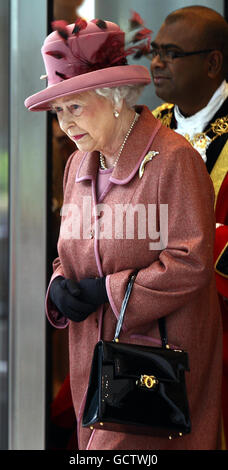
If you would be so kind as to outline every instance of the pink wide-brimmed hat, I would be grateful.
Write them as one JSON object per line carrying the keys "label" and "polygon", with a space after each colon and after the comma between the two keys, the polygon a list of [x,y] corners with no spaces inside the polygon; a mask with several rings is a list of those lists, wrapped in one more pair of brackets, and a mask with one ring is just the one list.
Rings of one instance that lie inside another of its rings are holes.
{"label": "pink wide-brimmed hat", "polygon": [[[136,51],[137,47],[142,49],[142,46],[133,46],[126,51],[124,43],[125,38],[125,34],[117,24],[108,21],[98,20],[93,20],[87,23],[82,18],[74,24],[68,25],[62,21],[55,21],[56,30],[47,36],[41,50],[46,70],[47,75],[43,76],[48,79],[48,84],[47,88],[29,97],[25,101],[25,106],[32,111],[44,111],[50,109],[52,100],[72,94],[79,93],[97,88],[110,87],[116,87],[122,85],[140,84],[145,85],[151,83],[150,73],[146,67],[139,65],[127,65],[126,56]],[[143,37],[147,37],[147,45],[149,40],[148,31],[144,29],[146,32]]]}

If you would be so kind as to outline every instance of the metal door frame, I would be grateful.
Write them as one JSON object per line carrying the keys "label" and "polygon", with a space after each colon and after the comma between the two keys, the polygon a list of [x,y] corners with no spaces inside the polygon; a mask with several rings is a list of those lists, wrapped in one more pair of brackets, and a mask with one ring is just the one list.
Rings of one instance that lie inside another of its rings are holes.
{"label": "metal door frame", "polygon": [[9,449],[18,450],[45,449],[45,366],[46,323],[44,311],[44,302],[46,286],[46,159],[47,154],[46,147],[47,136],[46,113],[28,112],[24,106],[24,98],[46,86],[39,79],[44,70],[40,49],[47,32],[47,16],[48,0],[10,0],[10,7],[10,134],[9,138],[10,156],[10,224],[9,327]]}

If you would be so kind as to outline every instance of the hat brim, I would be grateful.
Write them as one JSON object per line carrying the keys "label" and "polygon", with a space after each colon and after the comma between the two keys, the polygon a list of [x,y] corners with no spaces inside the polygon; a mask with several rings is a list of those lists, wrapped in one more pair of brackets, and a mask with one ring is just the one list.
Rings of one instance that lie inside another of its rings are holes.
{"label": "hat brim", "polygon": [[118,66],[101,69],[81,75],[62,81],[28,97],[25,101],[25,106],[31,111],[45,111],[51,109],[51,101],[71,94],[81,93],[90,90],[98,88],[109,87],[111,88],[116,86],[136,84],[146,85],[151,82],[150,74],[147,68],[141,65],[127,65],[125,66]]}

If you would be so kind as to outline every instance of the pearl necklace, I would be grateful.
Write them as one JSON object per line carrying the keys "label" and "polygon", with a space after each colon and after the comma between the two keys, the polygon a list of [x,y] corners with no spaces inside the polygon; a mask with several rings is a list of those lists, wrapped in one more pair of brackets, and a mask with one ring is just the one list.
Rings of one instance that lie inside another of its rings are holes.
{"label": "pearl necklace", "polygon": [[[130,127],[127,133],[121,146],[120,150],[114,163],[113,166],[114,167],[116,166],[119,160],[121,154],[125,145],[132,130],[136,122],[139,117],[139,113],[135,113],[135,115]],[[108,169],[105,164],[105,159],[104,155],[100,152],[100,167],[105,170]]]}

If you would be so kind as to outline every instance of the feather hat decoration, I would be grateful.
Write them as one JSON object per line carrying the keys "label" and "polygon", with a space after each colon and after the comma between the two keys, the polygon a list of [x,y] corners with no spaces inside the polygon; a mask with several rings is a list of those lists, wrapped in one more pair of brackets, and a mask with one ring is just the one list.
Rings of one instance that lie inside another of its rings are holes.
{"label": "feather hat decoration", "polygon": [[145,27],[144,21],[138,13],[132,10],[131,11],[131,16],[129,20],[129,27],[130,31],[136,31],[133,36],[132,39],[133,44],[140,42],[136,48],[133,58],[138,59],[144,55],[146,56],[149,54],[151,47],[151,37],[153,33],[153,31]]}
{"label": "feather hat decoration", "polygon": [[[132,43],[132,46],[126,48],[126,43],[124,44],[117,39],[115,36],[109,35],[106,40],[96,52],[92,56],[90,61],[81,53],[73,53],[73,54],[77,60],[77,65],[75,68],[75,73],[80,74],[112,66],[123,65],[127,65],[127,56],[131,55],[135,58],[138,59],[144,55],[147,55],[150,50],[151,37],[152,31],[149,29],[145,28],[144,21],[138,13],[132,10],[131,16],[129,20],[129,30],[134,33],[131,39],[127,44]],[[67,23],[64,21],[54,21],[52,24],[52,28],[56,30],[68,47],[71,47],[67,40],[68,40],[69,34],[67,28]],[[87,23],[84,19],[80,18],[75,22],[72,32],[72,35],[78,36],[80,32],[87,27]],[[92,20],[101,30],[106,31],[107,29],[107,25],[105,21],[101,19],[96,20]],[[51,55],[58,59],[64,58],[62,54],[58,51],[47,51],[46,54]],[[56,70],[56,74],[64,80],[71,78],[67,73],[62,73]]]}
{"label": "feather hat decoration", "polygon": [[58,21],[54,21],[50,24],[52,25],[52,29],[58,31],[58,33],[63,40],[66,41],[67,41],[69,34],[67,27],[67,22],[63,20],[56,20]]}
{"label": "feather hat decoration", "polygon": [[47,77],[48,81],[47,88],[26,99],[25,104],[30,110],[37,111],[50,109],[50,102],[56,98],[97,88],[106,87],[113,87],[128,84],[149,84],[151,80],[150,74],[147,68],[140,65],[128,65],[127,57],[131,55],[137,58],[148,52],[148,47],[151,37],[151,31],[145,27],[142,19],[137,13],[133,11],[129,29],[132,35],[130,40],[125,41],[125,33],[114,23],[100,19],[95,19],[87,23],[84,19],[80,18],[73,24],[69,25],[64,21],[55,21],[52,25],[54,31],[47,36],[41,50],[46,70],[46,75],[42,75],[41,79]]}

